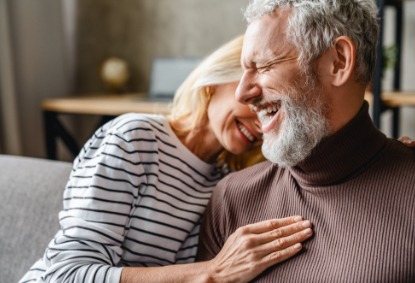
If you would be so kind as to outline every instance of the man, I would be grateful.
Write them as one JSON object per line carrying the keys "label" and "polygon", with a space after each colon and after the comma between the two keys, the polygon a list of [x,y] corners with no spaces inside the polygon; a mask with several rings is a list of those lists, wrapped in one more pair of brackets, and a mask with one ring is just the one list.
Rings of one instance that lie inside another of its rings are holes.
{"label": "man", "polygon": [[[270,268],[256,278],[257,282],[415,282],[415,153],[399,142],[387,138],[375,128],[368,114],[368,104],[364,100],[365,88],[371,79],[375,63],[378,28],[376,21],[376,8],[371,0],[253,0],[244,12],[249,24],[245,37],[241,62],[245,71],[235,96],[241,103],[249,104],[261,121],[264,134],[263,153],[269,161],[230,175],[218,184],[204,217],[201,228],[198,260],[208,260],[215,256],[229,236],[241,226],[268,219],[297,215],[301,215],[313,223],[314,236],[304,244],[302,252],[293,258]],[[274,242],[278,246],[284,246],[283,240]]]}

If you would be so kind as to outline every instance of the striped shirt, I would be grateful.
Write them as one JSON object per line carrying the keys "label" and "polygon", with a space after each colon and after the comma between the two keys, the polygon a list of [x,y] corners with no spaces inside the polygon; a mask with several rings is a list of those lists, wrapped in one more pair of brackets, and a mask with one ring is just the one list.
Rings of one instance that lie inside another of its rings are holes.
{"label": "striped shirt", "polygon": [[108,123],[98,130],[91,139],[87,142],[74,162],[72,172],[64,192],[64,205],[59,217],[61,228],[49,244],[42,259],[36,262],[20,282],[119,282],[123,266],[145,267],[194,262],[197,250],[199,227],[200,221],[213,189],[221,177],[215,166],[205,163],[188,150],[179,140],[170,127],[168,121],[162,115],[125,114]]}

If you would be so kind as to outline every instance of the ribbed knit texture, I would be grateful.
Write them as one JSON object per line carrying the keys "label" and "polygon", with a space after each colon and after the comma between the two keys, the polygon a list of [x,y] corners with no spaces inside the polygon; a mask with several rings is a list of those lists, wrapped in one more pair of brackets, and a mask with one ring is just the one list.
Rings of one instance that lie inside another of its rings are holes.
{"label": "ribbed knit texture", "polygon": [[207,260],[213,258],[220,250],[226,240],[238,227],[267,219],[301,215],[313,223],[314,236],[304,243],[303,250],[296,256],[263,272],[254,282],[415,282],[415,153],[397,141],[387,138],[375,128],[368,114],[368,105],[366,101],[357,116],[338,132],[323,141],[299,166],[291,168],[280,168],[269,161],[232,174],[220,182],[214,192],[203,220],[200,236],[198,260]]}

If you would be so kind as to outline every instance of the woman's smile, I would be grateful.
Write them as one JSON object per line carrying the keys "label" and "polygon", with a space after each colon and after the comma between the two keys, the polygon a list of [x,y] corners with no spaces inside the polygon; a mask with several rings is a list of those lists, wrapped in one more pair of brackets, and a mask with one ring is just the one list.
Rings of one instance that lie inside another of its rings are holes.
{"label": "woman's smile", "polygon": [[215,138],[221,147],[234,154],[242,154],[247,151],[257,147],[262,144],[260,124],[257,115],[250,110],[249,106],[239,103],[235,98],[235,92],[239,82],[233,82],[215,86],[210,101],[208,108],[208,119],[212,130],[212,134]]}
{"label": "woman's smile", "polygon": [[259,140],[258,139],[255,135],[247,126],[240,122],[241,121],[236,120],[236,124],[240,134],[241,134],[242,138],[247,144],[248,145],[252,145],[255,141]]}

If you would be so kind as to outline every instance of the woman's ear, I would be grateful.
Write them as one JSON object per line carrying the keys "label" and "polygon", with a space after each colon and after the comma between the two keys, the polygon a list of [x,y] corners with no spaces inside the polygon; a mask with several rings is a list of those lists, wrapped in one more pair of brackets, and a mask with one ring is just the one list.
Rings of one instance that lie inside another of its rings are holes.
{"label": "woman's ear", "polygon": [[344,85],[352,76],[354,72],[356,60],[356,48],[353,42],[349,37],[345,36],[341,36],[335,40],[333,46],[331,50],[331,59],[329,73],[330,71],[331,83],[332,85],[338,87]]}
{"label": "woman's ear", "polygon": [[209,97],[214,93],[215,89],[215,87],[213,86],[205,86],[205,90]]}
{"label": "woman's ear", "polygon": [[207,95],[208,100],[210,101],[211,97],[214,93],[216,89],[216,87],[214,86],[205,86],[205,91]]}

